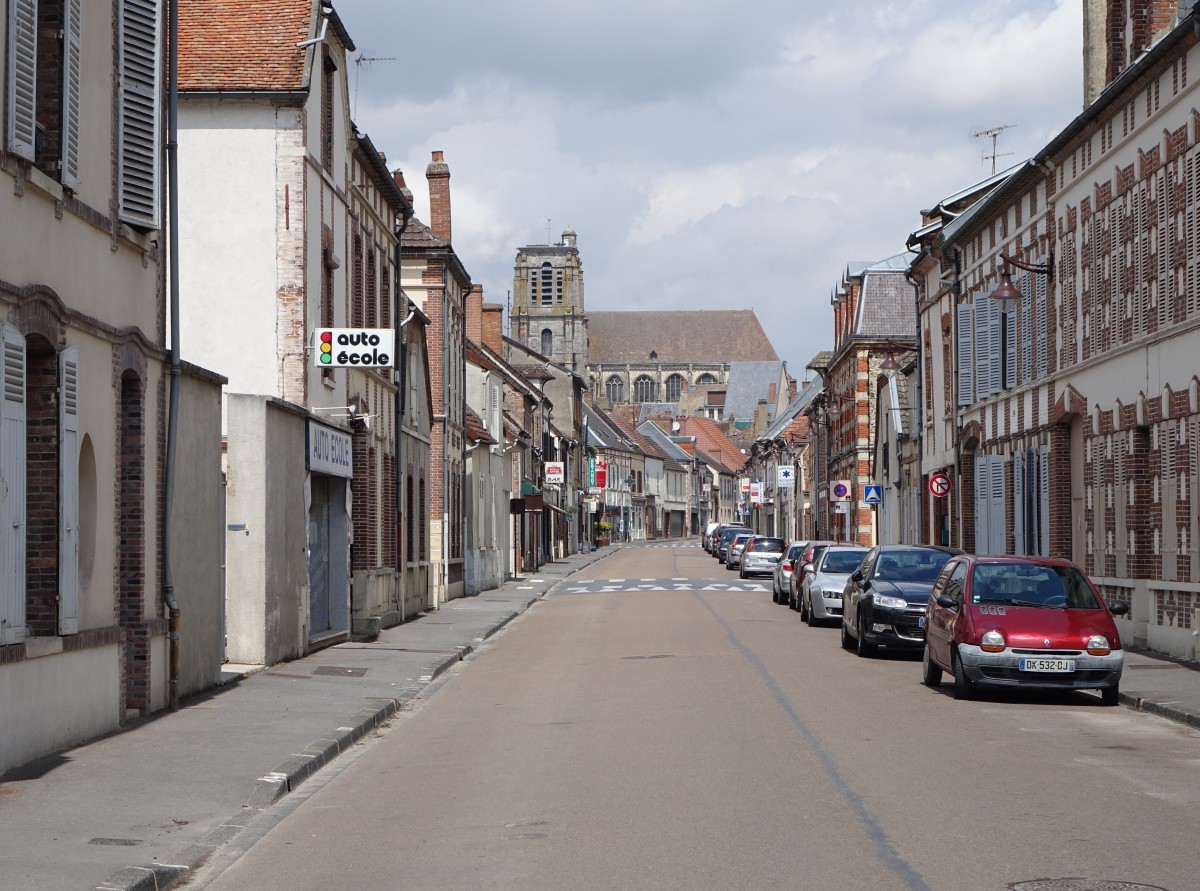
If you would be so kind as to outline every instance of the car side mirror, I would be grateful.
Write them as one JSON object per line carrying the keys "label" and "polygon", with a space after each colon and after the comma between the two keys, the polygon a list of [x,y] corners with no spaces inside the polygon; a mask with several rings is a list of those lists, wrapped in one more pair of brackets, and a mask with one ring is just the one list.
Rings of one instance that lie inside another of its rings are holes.
{"label": "car side mirror", "polygon": [[1122,601],[1115,601],[1107,604],[1108,611],[1113,615],[1118,616],[1127,614],[1129,611],[1129,604]]}
{"label": "car side mirror", "polygon": [[804,564],[802,572],[806,573],[815,573],[815,567],[813,563]]}
{"label": "car side mirror", "polygon": [[851,575],[851,579],[856,583],[862,583],[864,578],[861,570],[856,569]]}
{"label": "car side mirror", "polygon": [[942,594],[937,597],[936,602],[938,606],[947,609],[957,609],[959,605],[958,601],[954,598],[946,594]]}

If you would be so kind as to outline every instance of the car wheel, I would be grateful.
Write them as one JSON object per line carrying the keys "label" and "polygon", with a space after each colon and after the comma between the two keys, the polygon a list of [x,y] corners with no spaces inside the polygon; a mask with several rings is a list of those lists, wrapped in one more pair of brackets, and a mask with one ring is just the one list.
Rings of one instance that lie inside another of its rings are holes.
{"label": "car wheel", "polygon": [[967,677],[960,658],[956,651],[952,657],[952,661],[954,680],[954,698],[960,700],[968,700],[974,698],[975,684]]}
{"label": "car wheel", "polygon": [[931,658],[928,645],[923,648],[923,661],[922,665],[923,675],[923,683],[927,686],[934,688],[940,686],[943,674],[942,670]]}
{"label": "car wheel", "polygon": [[1120,701],[1119,696],[1119,685],[1113,685],[1113,686],[1100,689],[1101,699],[1101,704],[1106,707],[1113,707],[1118,705]]}
{"label": "car wheel", "polygon": [[807,620],[807,605],[802,592],[799,597],[798,610],[799,611],[801,620]]}
{"label": "car wheel", "polygon": [[865,622],[864,618],[860,617],[858,625],[858,636],[856,648],[856,652],[859,657],[865,658],[873,656],[877,649],[876,645],[872,644],[867,641]]}
{"label": "car wheel", "polygon": [[818,623],[817,619],[814,614],[812,606],[811,596],[810,596],[805,606],[805,621],[809,627],[816,627]]}
{"label": "car wheel", "polygon": [[799,604],[798,604],[793,590],[789,584],[788,598],[787,600],[789,608],[794,611],[799,609]]}
{"label": "car wheel", "polygon": [[746,579],[747,575],[743,566],[739,568],[739,577],[742,579]]}
{"label": "car wheel", "polygon": [[855,639],[851,635],[844,619],[841,626],[841,645],[844,650],[855,650]]}

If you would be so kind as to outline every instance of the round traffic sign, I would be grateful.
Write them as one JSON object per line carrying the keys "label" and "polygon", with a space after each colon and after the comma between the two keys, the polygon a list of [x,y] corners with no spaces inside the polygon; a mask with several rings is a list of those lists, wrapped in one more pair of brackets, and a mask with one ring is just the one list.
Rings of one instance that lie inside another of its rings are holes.
{"label": "round traffic sign", "polygon": [[944,473],[939,472],[932,475],[929,480],[929,491],[934,495],[938,497],[944,497],[948,495],[951,487],[951,482],[949,477]]}
{"label": "round traffic sign", "polygon": [[836,498],[846,498],[849,494],[849,489],[844,483],[838,482],[833,487],[833,493]]}

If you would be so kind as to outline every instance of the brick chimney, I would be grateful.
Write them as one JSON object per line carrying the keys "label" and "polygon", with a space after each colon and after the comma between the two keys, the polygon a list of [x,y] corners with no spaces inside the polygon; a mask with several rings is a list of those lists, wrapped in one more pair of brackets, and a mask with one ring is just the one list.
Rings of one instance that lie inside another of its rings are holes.
{"label": "brick chimney", "polygon": [[393,173],[393,178],[396,184],[411,206],[413,198],[413,194],[406,184],[403,172],[397,169]]}
{"label": "brick chimney", "polygon": [[1176,23],[1177,12],[1183,12],[1178,0],[1084,0],[1084,106],[1090,106],[1103,90],[1133,64],[1144,51]]}
{"label": "brick chimney", "polygon": [[498,355],[503,355],[503,323],[504,305],[497,303],[484,303],[481,308],[481,315],[482,343]]}
{"label": "brick chimney", "polygon": [[482,320],[483,298],[483,286],[479,284],[473,284],[466,297],[465,312],[466,335],[468,339],[477,344],[482,343],[483,324]]}
{"label": "brick chimney", "polygon": [[432,159],[426,170],[428,184],[430,208],[430,229],[448,243],[452,243],[451,208],[449,183],[450,177],[449,165],[444,161],[443,151],[432,151]]}

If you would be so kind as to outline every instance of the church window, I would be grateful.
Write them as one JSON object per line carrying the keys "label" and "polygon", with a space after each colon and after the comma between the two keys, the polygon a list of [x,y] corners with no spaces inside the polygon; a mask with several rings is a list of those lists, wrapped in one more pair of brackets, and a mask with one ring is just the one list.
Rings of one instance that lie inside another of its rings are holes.
{"label": "church window", "polygon": [[542,263],[541,278],[541,301],[543,305],[550,305],[553,301],[554,297],[553,280],[553,271],[549,261]]}
{"label": "church window", "polygon": [[563,273],[560,269],[556,274],[556,281],[555,302],[559,304],[563,303]]}
{"label": "church window", "polygon": [[541,354],[548,357],[553,354],[553,332],[548,328],[541,331]]}
{"label": "church window", "polygon": [[677,373],[669,376],[665,384],[666,402],[678,402],[681,396],[684,384],[684,377]]}
{"label": "church window", "polygon": [[655,401],[656,395],[656,385],[652,378],[646,375],[642,375],[637,378],[634,383],[634,401],[642,403],[651,402]]}
{"label": "church window", "polygon": [[703,373],[697,380],[697,385],[710,385],[715,384],[718,382],[715,376],[709,373]]}
{"label": "church window", "polygon": [[621,404],[624,400],[623,381],[618,375],[613,375],[606,381],[606,395],[610,404]]}

